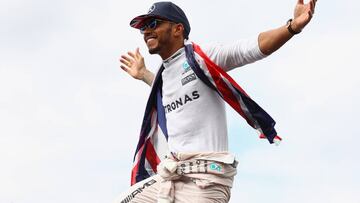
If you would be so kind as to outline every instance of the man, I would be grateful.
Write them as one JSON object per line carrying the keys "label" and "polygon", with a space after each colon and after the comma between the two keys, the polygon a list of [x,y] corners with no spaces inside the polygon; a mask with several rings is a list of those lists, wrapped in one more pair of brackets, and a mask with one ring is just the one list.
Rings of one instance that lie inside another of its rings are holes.
{"label": "man", "polygon": [[138,48],[134,51],[120,57],[121,68],[133,77],[143,81],[152,87],[146,110],[139,143],[135,157],[132,179],[133,186],[119,197],[115,202],[228,202],[230,198],[230,190],[236,170],[237,162],[232,154],[228,152],[228,145],[224,100],[240,113],[252,127],[258,130],[272,143],[280,139],[276,134],[274,127],[275,123],[270,116],[253,101],[248,96],[225,72],[244,65],[261,59],[274,52],[305,27],[310,21],[314,12],[316,0],[311,0],[305,4],[302,0],[298,0],[294,12],[294,17],[281,27],[261,33],[255,38],[225,46],[217,46],[207,47],[202,50],[198,45],[187,42],[190,32],[190,25],[184,12],[176,5],[170,2],[157,2],[152,6],[147,14],[135,17],[130,24],[134,28],[140,29],[150,54],[159,54],[163,62],[156,76],[147,69]]}

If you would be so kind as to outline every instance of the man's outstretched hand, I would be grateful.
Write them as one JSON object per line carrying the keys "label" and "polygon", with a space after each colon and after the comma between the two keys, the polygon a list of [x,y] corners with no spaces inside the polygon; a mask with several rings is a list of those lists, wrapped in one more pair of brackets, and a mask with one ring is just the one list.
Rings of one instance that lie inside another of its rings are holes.
{"label": "man's outstretched hand", "polygon": [[119,59],[120,63],[120,67],[125,71],[131,76],[136,79],[141,80],[148,84],[149,86],[152,83],[154,76],[150,71],[148,71],[145,65],[144,59],[139,50],[139,48],[138,48],[134,51],[136,52],[130,52],[132,51],[127,52],[127,55],[121,55],[121,58]]}
{"label": "man's outstretched hand", "polygon": [[294,10],[294,18],[292,24],[292,28],[294,31],[299,32],[310,22],[315,11],[315,7],[317,0],[310,0],[308,3],[304,4],[304,0],[298,0]]}

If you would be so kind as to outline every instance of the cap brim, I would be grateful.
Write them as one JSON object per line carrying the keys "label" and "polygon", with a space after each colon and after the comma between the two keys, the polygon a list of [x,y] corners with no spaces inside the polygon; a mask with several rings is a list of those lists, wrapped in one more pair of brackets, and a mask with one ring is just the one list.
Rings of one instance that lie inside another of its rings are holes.
{"label": "cap brim", "polygon": [[136,17],[131,20],[130,25],[132,27],[137,28],[135,29],[140,29],[148,19],[153,18],[165,19],[162,17],[157,15],[149,14],[144,14],[146,15],[141,15]]}

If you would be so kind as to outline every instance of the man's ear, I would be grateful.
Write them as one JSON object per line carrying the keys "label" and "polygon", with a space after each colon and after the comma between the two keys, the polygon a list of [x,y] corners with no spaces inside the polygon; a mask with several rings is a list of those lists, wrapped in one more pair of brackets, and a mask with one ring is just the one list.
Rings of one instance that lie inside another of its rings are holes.
{"label": "man's ear", "polygon": [[176,37],[181,36],[183,36],[184,30],[184,28],[182,24],[176,24],[174,27],[175,31],[174,34]]}

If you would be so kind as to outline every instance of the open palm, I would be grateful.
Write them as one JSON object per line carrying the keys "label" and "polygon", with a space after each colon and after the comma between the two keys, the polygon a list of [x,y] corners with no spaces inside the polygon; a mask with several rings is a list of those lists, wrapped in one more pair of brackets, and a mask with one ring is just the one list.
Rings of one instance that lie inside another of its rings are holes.
{"label": "open palm", "polygon": [[119,66],[131,76],[136,79],[142,80],[144,77],[144,76],[146,69],[143,56],[140,53],[139,48],[137,48],[135,52],[128,52],[128,55],[122,55],[120,59],[121,65]]}
{"label": "open palm", "polygon": [[298,30],[302,30],[310,21],[314,13],[315,8],[316,0],[310,0],[308,3],[304,4],[304,0],[298,0],[294,10],[294,24],[296,25],[297,29]]}

